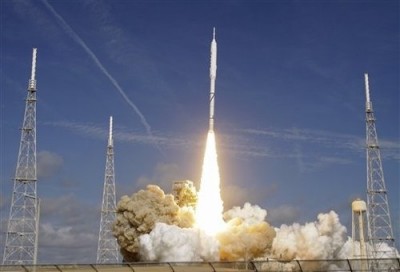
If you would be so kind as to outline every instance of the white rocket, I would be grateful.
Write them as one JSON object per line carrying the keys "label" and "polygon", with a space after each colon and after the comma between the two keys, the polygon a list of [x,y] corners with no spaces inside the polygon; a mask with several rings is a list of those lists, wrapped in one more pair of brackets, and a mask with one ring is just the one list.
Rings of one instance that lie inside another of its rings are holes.
{"label": "white rocket", "polygon": [[210,70],[210,105],[209,126],[209,130],[213,132],[214,126],[214,114],[215,94],[215,85],[217,66],[217,44],[215,38],[215,26],[213,29],[213,39],[211,43],[211,49]]}

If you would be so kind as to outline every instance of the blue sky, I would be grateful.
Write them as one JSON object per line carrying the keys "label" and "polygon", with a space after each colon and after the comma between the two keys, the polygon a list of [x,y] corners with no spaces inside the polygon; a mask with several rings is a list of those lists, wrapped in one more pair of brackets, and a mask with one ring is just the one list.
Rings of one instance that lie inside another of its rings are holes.
{"label": "blue sky", "polygon": [[[54,1],[4,0],[0,2],[1,32],[0,40],[1,174],[0,213],[3,230],[8,216],[24,109],[27,85],[30,76],[32,47],[38,47],[37,70],[37,107],[38,193],[42,201],[39,262],[95,262],[96,255],[109,116],[114,118],[115,163],[117,195],[131,194],[150,183],[158,184],[169,193],[173,180],[188,179],[198,184],[208,124],[209,64],[212,27],[216,26],[218,49],[215,124],[225,210],[248,201],[267,209],[267,219],[273,226],[314,221],[319,213],[335,210],[351,236],[351,201],[358,197],[366,199],[365,110],[364,73],[369,72],[371,96],[375,112],[389,202],[397,245],[400,238],[400,193],[399,32],[400,10],[398,1],[110,1]],[[1,233],[0,248],[2,253],[5,236]]]}

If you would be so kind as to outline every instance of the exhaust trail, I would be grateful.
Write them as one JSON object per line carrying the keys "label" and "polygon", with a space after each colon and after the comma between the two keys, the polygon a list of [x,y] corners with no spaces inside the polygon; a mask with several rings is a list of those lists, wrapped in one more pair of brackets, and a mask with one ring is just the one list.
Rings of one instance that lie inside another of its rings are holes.
{"label": "exhaust trail", "polygon": [[217,64],[217,45],[215,37],[215,27],[213,30],[213,38],[211,43],[210,74],[210,104],[209,125],[209,129],[207,137],[205,153],[203,163],[200,187],[196,209],[196,226],[210,235],[215,235],[227,226],[223,220],[223,203],[220,191],[220,176],[217,155],[216,143],[214,129],[214,116],[215,94],[215,87]]}
{"label": "exhaust trail", "polygon": [[54,8],[46,0],[42,0],[42,2],[46,7],[53,15],[57,20],[59,24],[63,29],[75,42],[81,46],[94,62],[96,65],[110,81],[124,99],[126,101],[139,117],[141,122],[145,128],[148,135],[153,138],[153,135],[151,131],[151,128],[146,119],[142,113],[139,109],[129,98],[117,81],[108,71],[93,52],[73,29],[69,25],[63,18],[60,14],[56,12]]}

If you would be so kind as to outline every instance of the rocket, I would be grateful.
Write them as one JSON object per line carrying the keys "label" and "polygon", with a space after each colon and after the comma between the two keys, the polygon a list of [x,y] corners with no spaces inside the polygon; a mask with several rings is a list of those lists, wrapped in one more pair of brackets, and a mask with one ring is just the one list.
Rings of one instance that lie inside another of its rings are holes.
{"label": "rocket", "polygon": [[209,126],[209,130],[212,131],[214,130],[214,115],[215,95],[215,85],[217,66],[217,44],[215,38],[215,26],[213,29],[213,38],[211,44],[211,48],[210,69],[210,105]]}

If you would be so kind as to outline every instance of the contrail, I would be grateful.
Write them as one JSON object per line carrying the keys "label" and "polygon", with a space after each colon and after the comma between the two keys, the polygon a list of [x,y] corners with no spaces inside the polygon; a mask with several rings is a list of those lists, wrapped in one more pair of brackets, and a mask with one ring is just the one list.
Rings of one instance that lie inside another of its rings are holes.
{"label": "contrail", "polygon": [[126,102],[127,102],[140,118],[141,122],[144,126],[146,128],[147,134],[153,138],[150,125],[149,125],[144,116],[138,108],[129,98],[119,84],[110,74],[97,57],[81,38],[79,36],[54,9],[46,0],[41,0],[44,4],[55,17],[60,25],[71,38],[81,46],[92,59],[98,67],[107,77],[122,96]]}

